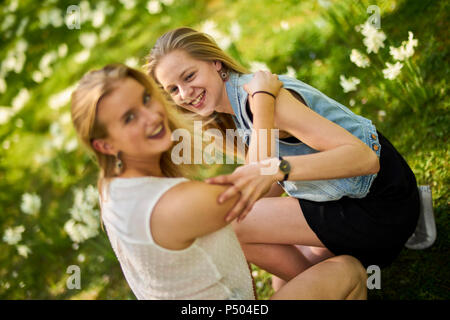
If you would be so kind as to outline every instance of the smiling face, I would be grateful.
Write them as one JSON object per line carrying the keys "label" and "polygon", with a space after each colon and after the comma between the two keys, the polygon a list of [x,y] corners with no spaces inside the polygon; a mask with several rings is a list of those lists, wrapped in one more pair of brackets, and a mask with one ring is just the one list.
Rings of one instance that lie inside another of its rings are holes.
{"label": "smiling face", "polygon": [[133,78],[128,77],[117,81],[114,90],[100,100],[97,111],[97,120],[106,127],[108,134],[107,138],[94,141],[94,147],[103,153],[115,156],[120,151],[123,159],[128,167],[132,167],[134,163],[158,163],[161,154],[169,149],[172,143],[168,120],[162,103],[152,97],[144,86]]}
{"label": "smiling face", "polygon": [[211,115],[214,111],[223,112],[224,108],[229,104],[224,82],[220,77],[218,72],[222,67],[220,62],[211,62],[195,59],[182,50],[174,50],[163,57],[157,65],[154,73],[157,80],[170,95],[176,104],[192,112],[205,116]]}

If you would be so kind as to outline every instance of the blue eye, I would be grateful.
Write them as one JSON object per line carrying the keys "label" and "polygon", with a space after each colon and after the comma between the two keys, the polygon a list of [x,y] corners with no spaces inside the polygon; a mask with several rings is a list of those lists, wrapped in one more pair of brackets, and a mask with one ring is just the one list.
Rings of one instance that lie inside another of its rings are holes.
{"label": "blue eye", "polygon": [[190,73],[185,79],[185,81],[187,81],[191,80],[194,75],[194,72]]}
{"label": "blue eye", "polygon": [[127,115],[127,117],[125,119],[125,123],[127,124],[135,118],[135,115],[131,113],[132,114]]}
{"label": "blue eye", "polygon": [[149,102],[151,97],[150,94],[146,93],[145,93],[143,97],[143,102],[145,106],[148,102]]}
{"label": "blue eye", "polygon": [[169,93],[172,94],[173,94],[179,89],[177,87],[173,87],[169,89]]}

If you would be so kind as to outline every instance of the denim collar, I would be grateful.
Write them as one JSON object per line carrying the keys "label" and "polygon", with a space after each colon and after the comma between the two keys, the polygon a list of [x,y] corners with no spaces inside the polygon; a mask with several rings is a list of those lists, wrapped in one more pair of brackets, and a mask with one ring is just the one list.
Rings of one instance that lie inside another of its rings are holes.
{"label": "denim collar", "polygon": [[246,110],[246,105],[248,97],[248,93],[243,89],[243,84],[247,83],[250,79],[248,78],[252,77],[252,74],[248,74],[242,75],[234,72],[230,72],[228,81],[225,82],[227,94],[232,108],[234,113],[233,117],[235,121],[243,124],[247,124],[249,130],[252,128],[252,122]]}

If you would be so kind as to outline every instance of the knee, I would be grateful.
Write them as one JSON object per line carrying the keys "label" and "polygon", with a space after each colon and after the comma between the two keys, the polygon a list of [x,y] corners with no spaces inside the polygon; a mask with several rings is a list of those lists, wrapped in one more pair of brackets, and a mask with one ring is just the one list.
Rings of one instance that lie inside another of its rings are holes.
{"label": "knee", "polygon": [[243,243],[242,238],[243,234],[241,226],[242,225],[238,223],[236,219],[231,222],[231,225],[238,239],[241,243]]}
{"label": "knee", "polygon": [[366,270],[363,266],[360,261],[352,256],[346,255],[340,255],[342,256],[332,257],[335,261],[340,263],[343,267],[343,272],[346,277],[350,280],[354,286],[359,285],[366,286],[367,278],[367,274]]}
{"label": "knee", "polygon": [[248,243],[248,237],[245,236],[248,235],[248,231],[245,230],[245,225],[243,222],[239,222],[239,224],[236,219],[231,222],[231,224],[233,229],[240,243],[243,244]]}

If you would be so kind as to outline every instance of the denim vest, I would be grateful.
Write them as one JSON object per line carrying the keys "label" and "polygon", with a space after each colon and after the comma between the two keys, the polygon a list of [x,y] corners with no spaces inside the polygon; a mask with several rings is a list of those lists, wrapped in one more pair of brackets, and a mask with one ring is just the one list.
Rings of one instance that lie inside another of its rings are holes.
{"label": "denim vest", "polygon": [[[380,157],[381,146],[378,140],[377,130],[370,120],[357,115],[344,106],[312,87],[299,80],[280,75],[279,80],[283,82],[283,88],[293,90],[301,96],[308,107],[322,116],[344,128],[366,144]],[[355,198],[364,198],[368,193],[371,185],[375,178],[376,174],[348,178],[306,181],[287,181],[279,183],[289,196],[319,202],[337,200],[344,196]],[[234,112],[233,118],[240,136],[248,146],[250,139],[250,135],[252,127],[252,123],[246,110],[247,94],[243,88],[244,84],[251,81],[253,74],[244,74],[230,73],[230,77],[226,84],[227,94]],[[289,143],[278,139],[279,155],[283,156],[304,155],[319,152],[300,141],[296,143]]]}

